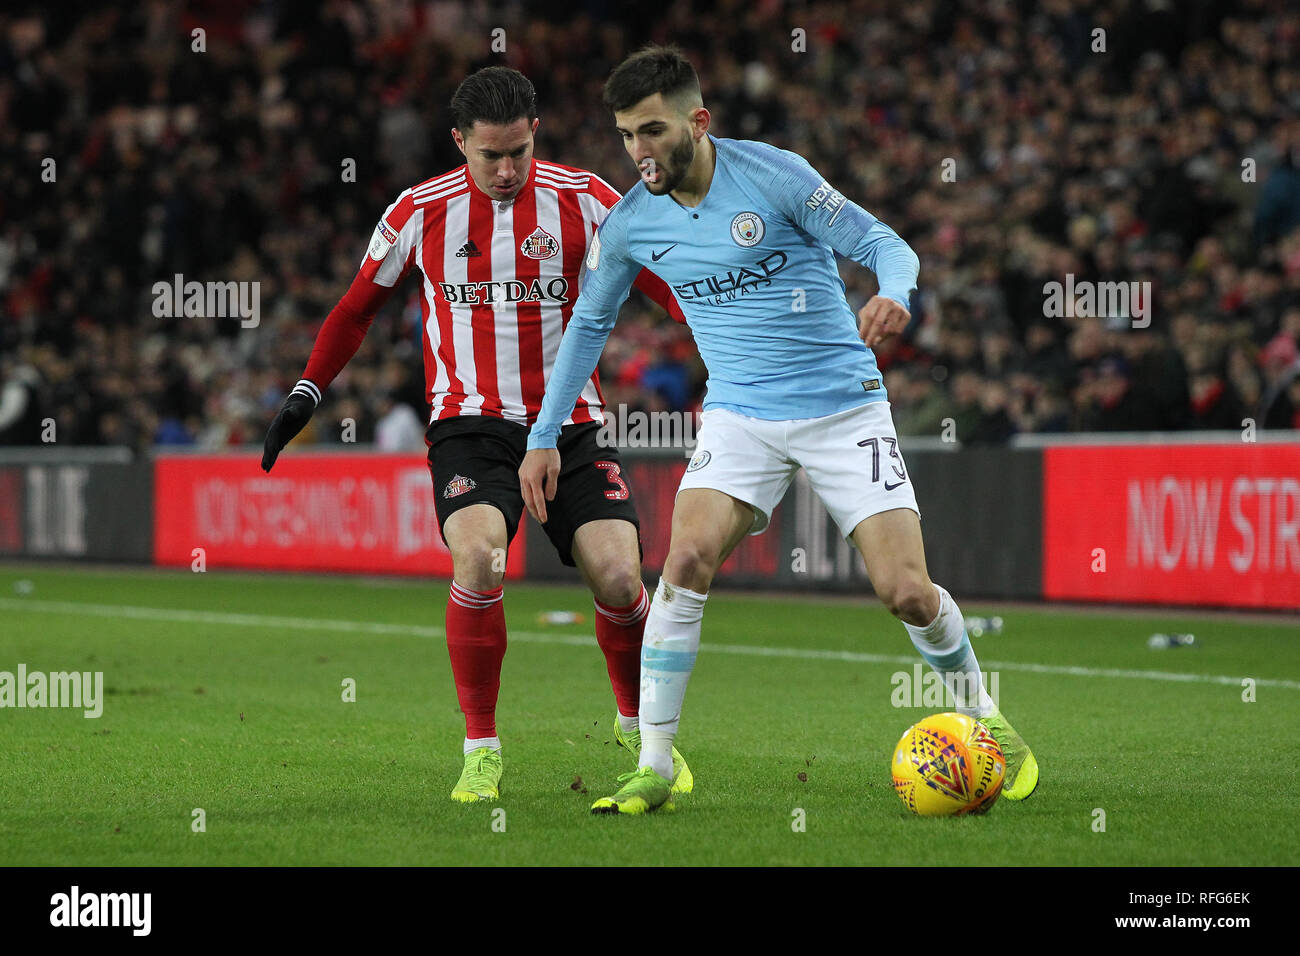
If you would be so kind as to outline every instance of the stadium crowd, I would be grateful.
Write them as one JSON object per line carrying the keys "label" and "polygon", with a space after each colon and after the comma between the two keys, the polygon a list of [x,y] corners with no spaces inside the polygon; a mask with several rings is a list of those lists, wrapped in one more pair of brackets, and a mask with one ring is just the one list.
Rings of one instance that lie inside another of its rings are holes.
{"label": "stadium crowd", "polygon": [[[61,443],[255,445],[305,363],[320,323],[352,280],[376,219],[401,190],[463,162],[450,137],[447,103],[459,80],[477,67],[500,62],[527,73],[539,91],[538,157],[592,169],[622,190],[636,178],[599,95],[608,71],[643,41],[677,42],[696,62],[717,136],[762,139],[805,156],[832,184],[899,231],[922,258],[921,282],[907,333],[876,350],[902,434],[939,435],[950,424],[961,442],[1002,442],[1016,433],[1172,429],[1300,428],[1300,8],[1283,0],[1188,0],[1182,3],[1048,0],[818,0],[797,6],[762,0],[641,5],[511,3],[494,10],[469,0],[212,0],[151,3],[57,3],[0,16],[0,443],[38,443],[49,418]],[[376,320],[360,352],[327,393],[307,440],[340,441],[349,418],[357,441],[420,449],[424,402],[418,288],[408,281]],[[688,333],[634,292],[600,364],[608,402],[646,410],[697,408],[705,378]],[[257,320],[158,314],[154,282],[259,282]],[[1057,316],[1045,304],[1044,285],[1046,282],[1150,282],[1148,328],[1133,315]],[[854,311],[875,291],[871,273],[847,261],[841,270]]]}

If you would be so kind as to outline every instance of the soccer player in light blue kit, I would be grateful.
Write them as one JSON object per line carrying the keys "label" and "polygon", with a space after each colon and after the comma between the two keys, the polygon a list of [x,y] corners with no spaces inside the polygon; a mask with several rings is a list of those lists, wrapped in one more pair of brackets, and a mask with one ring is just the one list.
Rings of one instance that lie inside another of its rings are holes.
{"label": "soccer player in light blue kit", "polygon": [[[642,179],[610,212],[591,247],[581,293],[562,341],[520,472],[522,497],[535,518],[544,524],[561,465],[556,436],[594,368],[636,275],[648,266],[673,287],[710,375],[697,447],[681,483],[673,511],[670,549],[644,631],[641,679],[641,749],[638,771],[618,778],[622,788],[592,805],[593,812],[640,814],[671,804],[672,746],[688,680],[696,659],[707,592],[718,569],[745,535],[761,533],[800,466],[843,533],[862,555],[876,594],[906,628],[916,648],[951,689],[959,711],[976,717],[990,729],[1008,760],[1002,795],[1019,801],[1037,786],[1038,765],[1023,739],[1007,722],[986,690],[956,601],[928,578],[917,506],[871,346],[905,328],[920,262],[896,232],[842,195],[798,155],[762,143],[713,138],[695,71],[675,48],[650,47],[626,59],[606,82],[605,100]],[[881,290],[854,317],[836,268],[835,251],[876,272]]]}

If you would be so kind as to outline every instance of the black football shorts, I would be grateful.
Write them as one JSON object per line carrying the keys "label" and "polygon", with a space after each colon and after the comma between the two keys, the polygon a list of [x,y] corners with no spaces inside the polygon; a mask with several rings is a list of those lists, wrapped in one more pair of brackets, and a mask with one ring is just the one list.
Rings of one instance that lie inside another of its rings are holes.
{"label": "black football shorts", "polygon": [[[429,446],[428,462],[434,485],[436,513],[441,531],[449,515],[472,504],[487,503],[499,508],[506,521],[508,542],[514,539],[524,508],[517,474],[526,450],[528,427],[492,416],[464,415],[432,422],[425,435]],[[547,503],[548,521],[542,527],[566,566],[575,566],[571,548],[577,528],[590,521],[604,519],[624,519],[640,530],[632,495],[615,447],[602,447],[597,440],[601,425],[594,422],[563,426],[557,445],[562,460],[555,500]]]}

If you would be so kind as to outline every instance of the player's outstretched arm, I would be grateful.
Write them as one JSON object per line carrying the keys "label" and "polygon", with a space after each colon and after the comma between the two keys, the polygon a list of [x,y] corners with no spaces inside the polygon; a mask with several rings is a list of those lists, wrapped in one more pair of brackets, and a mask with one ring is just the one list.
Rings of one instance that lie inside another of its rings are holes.
{"label": "player's outstretched arm", "polygon": [[[911,292],[915,290],[920,261],[911,248],[889,227],[858,207],[854,207],[857,214],[849,216],[849,223],[858,222],[857,242],[849,247],[847,254],[876,274],[880,292],[869,300],[858,313],[859,333],[867,347],[872,348],[888,337],[903,331],[911,320],[909,307]],[[851,241],[851,235],[840,237],[842,241]]]}
{"label": "player's outstretched arm", "polygon": [[[545,502],[553,499],[561,459],[556,447],[563,421],[570,415],[583,388],[594,372],[619,310],[640,270],[640,266],[623,255],[622,225],[617,214],[611,214],[601,226],[586,260],[587,269],[580,294],[563,337],[547,381],[541,408],[528,437],[526,457],[520,468],[521,494],[530,513],[540,522],[546,522]],[[550,451],[549,455],[531,454],[541,450]]]}
{"label": "player's outstretched arm", "polygon": [[[521,494],[530,514],[542,524],[547,520],[546,501],[554,500],[561,460],[556,446],[563,421],[571,414],[583,387],[594,371],[614,323],[618,309],[597,321],[582,311],[588,295],[584,288],[564,334],[545,391],[539,415],[530,432],[525,457],[519,470]],[[631,282],[622,292],[625,298]]]}
{"label": "player's outstretched arm", "polygon": [[830,244],[837,252],[872,270],[876,276],[880,292],[869,300],[858,313],[858,331],[867,347],[873,347],[885,339],[904,330],[911,319],[909,308],[911,293],[915,290],[919,269],[919,259],[907,243],[891,228],[851,201],[841,198],[841,215],[817,215],[815,211],[808,211],[806,202],[798,204],[800,209],[808,213],[805,221],[814,228],[807,230]]}
{"label": "player's outstretched arm", "polygon": [[[841,196],[838,213],[818,214],[818,210],[808,210],[806,201],[799,204],[810,232],[827,242],[839,253],[872,270],[876,276],[881,291],[866,303],[858,313],[858,332],[869,349],[887,338],[904,330],[911,318],[909,308],[911,292],[915,290],[919,268],[919,259],[907,243],[891,228],[854,203]],[[823,182],[819,189],[830,188]]]}
{"label": "player's outstretched arm", "polygon": [[294,438],[310,420],[318,402],[319,391],[311,381],[304,379],[297,382],[273,420],[265,438],[261,468],[269,473],[280,453],[288,442]]}
{"label": "player's outstretched arm", "polygon": [[909,303],[917,281],[920,261],[913,250],[895,231],[838,191],[799,155],[767,146],[758,146],[749,157],[757,176],[766,183],[773,202],[802,230],[874,272],[881,291],[858,312],[859,332],[868,348],[904,329],[910,320]]}
{"label": "player's outstretched arm", "polygon": [[303,376],[290,392],[267,432],[261,466],[268,474],[283,449],[307,424],[320,400],[323,389],[327,387],[357,351],[375,315],[393,291],[393,287],[377,284],[363,272],[357,275],[348,291],[327,317],[318,334]]}

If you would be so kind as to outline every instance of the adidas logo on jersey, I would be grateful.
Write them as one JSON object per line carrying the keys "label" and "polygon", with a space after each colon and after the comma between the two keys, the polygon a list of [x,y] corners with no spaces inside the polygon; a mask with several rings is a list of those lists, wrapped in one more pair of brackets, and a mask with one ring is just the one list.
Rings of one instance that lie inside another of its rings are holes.
{"label": "adidas logo on jersey", "polygon": [[483,255],[472,240],[469,240],[457,251],[456,256],[461,258],[476,257]]}

